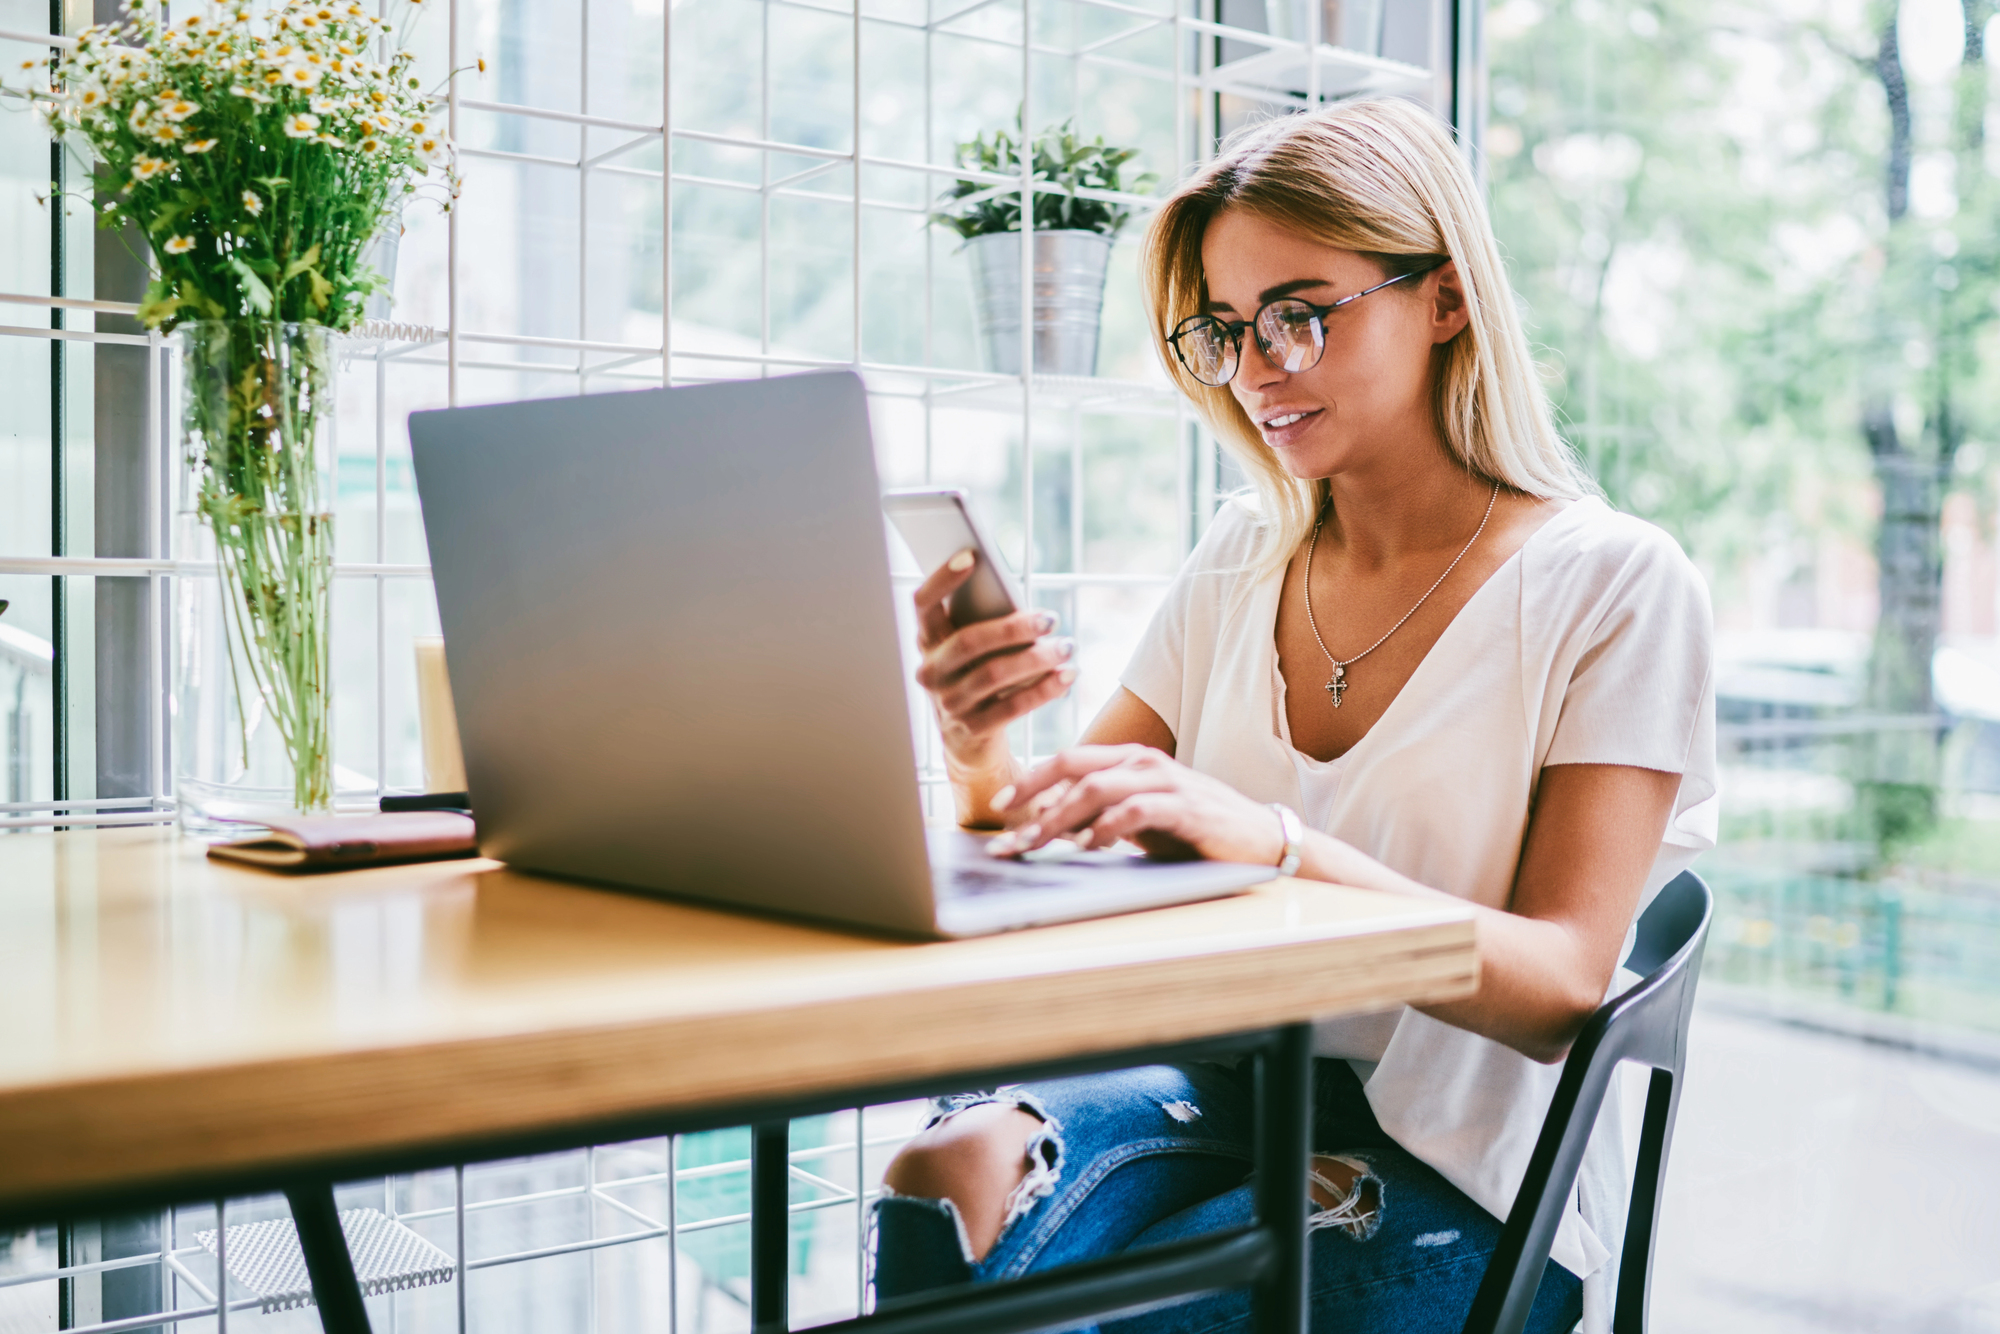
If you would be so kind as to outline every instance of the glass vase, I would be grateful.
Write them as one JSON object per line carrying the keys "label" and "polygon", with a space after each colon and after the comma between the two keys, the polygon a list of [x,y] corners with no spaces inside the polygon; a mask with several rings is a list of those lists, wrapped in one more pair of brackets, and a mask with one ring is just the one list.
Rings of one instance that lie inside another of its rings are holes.
{"label": "glass vase", "polygon": [[333,803],[330,630],[333,559],[330,460],[320,434],[332,411],[331,334],[318,324],[205,320],[180,329],[182,459],[175,538],[177,559],[174,640],[174,747],[177,805],[184,830],[213,837],[288,815],[330,813]]}

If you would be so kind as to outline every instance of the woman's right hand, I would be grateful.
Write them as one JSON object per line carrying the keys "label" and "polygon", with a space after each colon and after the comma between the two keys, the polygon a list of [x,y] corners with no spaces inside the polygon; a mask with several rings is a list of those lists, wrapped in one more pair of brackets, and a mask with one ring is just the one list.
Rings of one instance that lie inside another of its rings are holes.
{"label": "woman's right hand", "polygon": [[1027,610],[961,627],[953,625],[948,606],[952,594],[972,575],[977,553],[967,548],[930,575],[914,593],[923,660],[915,677],[933,699],[948,760],[959,774],[1012,772],[1004,729],[1008,723],[1061,696],[1075,679],[1073,640],[1051,636],[1056,619],[1047,611]]}

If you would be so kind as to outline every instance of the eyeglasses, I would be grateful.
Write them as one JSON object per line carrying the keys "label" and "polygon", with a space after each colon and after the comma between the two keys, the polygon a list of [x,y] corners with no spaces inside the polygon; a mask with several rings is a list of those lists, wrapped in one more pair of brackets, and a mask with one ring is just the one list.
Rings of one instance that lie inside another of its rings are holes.
{"label": "eyeglasses", "polygon": [[1178,325],[1168,339],[1181,363],[1199,383],[1222,388],[1232,380],[1240,364],[1244,329],[1253,328],[1259,348],[1270,363],[1287,374],[1309,370],[1321,360],[1325,343],[1324,319],[1327,314],[1376,291],[1431,272],[1436,265],[1400,275],[1326,305],[1316,305],[1298,298],[1281,298],[1264,304],[1251,321],[1224,321],[1207,314],[1192,315]]}

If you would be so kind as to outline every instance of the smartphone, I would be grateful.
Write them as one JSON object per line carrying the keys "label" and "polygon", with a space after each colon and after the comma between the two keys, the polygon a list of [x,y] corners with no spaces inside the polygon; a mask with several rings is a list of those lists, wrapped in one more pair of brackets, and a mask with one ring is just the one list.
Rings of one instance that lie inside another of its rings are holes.
{"label": "smartphone", "polygon": [[965,493],[954,488],[895,490],[884,494],[883,507],[927,578],[956,554],[971,547],[976,553],[976,563],[971,575],[952,596],[947,610],[956,627],[1009,615],[1019,608],[1021,601],[1006,570],[973,517]]}

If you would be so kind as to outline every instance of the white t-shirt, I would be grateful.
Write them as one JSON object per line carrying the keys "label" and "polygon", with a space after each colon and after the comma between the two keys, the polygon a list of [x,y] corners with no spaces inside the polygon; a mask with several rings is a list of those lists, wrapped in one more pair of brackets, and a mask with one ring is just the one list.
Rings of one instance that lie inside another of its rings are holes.
{"label": "white t-shirt", "polygon": [[[1542,526],[1466,602],[1369,733],[1334,762],[1315,761],[1290,745],[1274,636],[1283,569],[1257,576],[1259,521],[1243,501],[1227,502],[1167,593],[1122,679],[1173,731],[1179,760],[1253,797],[1296,807],[1304,820],[1421,883],[1500,910],[1508,906],[1537,778],[1545,765],[1588,763],[1632,766],[1682,774],[1678,797],[1639,907],[1715,841],[1717,817],[1711,614],[1704,580],[1666,533],[1592,498],[1573,502]],[[1561,1073],[1501,1045],[1406,1008],[1320,1026],[1318,1051],[1352,1060],[1384,1131],[1499,1219],[1507,1216]],[[1586,1280],[1586,1331],[1605,1328],[1628,1191],[1615,1080],[1578,1185],[1555,1239],[1553,1259]]]}

